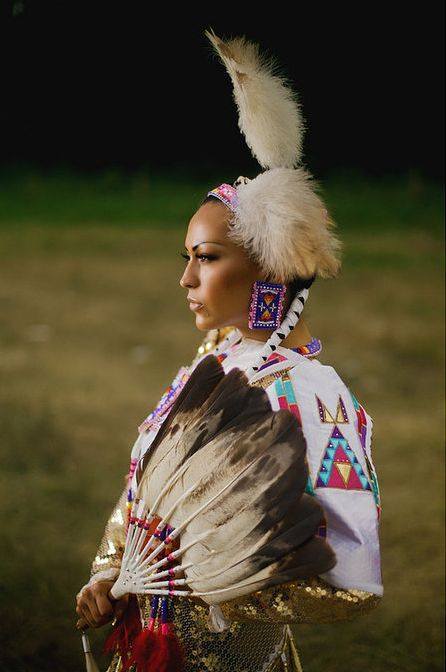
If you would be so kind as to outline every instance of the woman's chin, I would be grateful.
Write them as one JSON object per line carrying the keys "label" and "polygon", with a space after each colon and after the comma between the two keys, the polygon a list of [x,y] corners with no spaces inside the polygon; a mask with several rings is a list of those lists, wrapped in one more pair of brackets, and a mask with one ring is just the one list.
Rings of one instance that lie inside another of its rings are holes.
{"label": "woman's chin", "polygon": [[211,317],[212,316],[206,315],[196,314],[196,328],[201,331],[208,331],[212,329],[220,328],[216,320]]}

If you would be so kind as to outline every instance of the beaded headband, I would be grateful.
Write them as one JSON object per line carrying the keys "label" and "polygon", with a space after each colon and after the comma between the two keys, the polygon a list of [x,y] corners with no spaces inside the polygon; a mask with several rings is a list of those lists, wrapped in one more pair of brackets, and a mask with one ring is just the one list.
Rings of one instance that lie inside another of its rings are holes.
{"label": "beaded headband", "polygon": [[207,193],[207,197],[211,196],[218,199],[222,202],[233,212],[235,212],[238,205],[238,197],[237,190],[232,186],[228,184],[224,183],[213,189]]}

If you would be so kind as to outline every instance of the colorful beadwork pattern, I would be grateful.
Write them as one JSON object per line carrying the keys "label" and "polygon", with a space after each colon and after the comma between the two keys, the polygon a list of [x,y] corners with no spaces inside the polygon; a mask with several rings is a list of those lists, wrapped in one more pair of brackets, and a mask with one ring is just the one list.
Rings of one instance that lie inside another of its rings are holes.
{"label": "colorful beadwork pattern", "polygon": [[[289,349],[307,358],[314,357],[318,355],[322,350],[322,344],[320,340],[314,337],[307,345],[299,346]],[[261,371],[277,363],[287,361],[287,357],[277,352],[274,352],[269,355],[264,364],[258,369]]]}
{"label": "colorful beadwork pattern", "polygon": [[259,371],[261,371],[268,367],[278,363],[281,362],[287,361],[287,357],[284,356],[278,353],[272,353],[267,359],[264,365],[262,365],[259,369]]}
{"label": "colorful beadwork pattern", "polygon": [[349,422],[347,414],[344,403],[341,396],[339,395],[338,403],[335,418],[330,412],[325,405],[320,399],[317,395],[315,395],[317,403],[319,415],[321,422],[329,424],[345,424]]}
{"label": "colorful beadwork pattern", "polygon": [[207,197],[211,196],[218,199],[222,202],[234,213],[239,203],[238,197],[237,190],[232,186],[228,184],[224,183],[213,189],[207,193]]}
{"label": "colorful beadwork pattern", "polygon": [[148,429],[159,429],[167,413],[175,401],[190,376],[188,369],[184,367],[181,367],[172,383],[166,390],[155,409],[151,412],[138,428],[139,433],[142,433]]}
{"label": "colorful beadwork pattern", "polygon": [[368,456],[366,449],[367,423],[367,418],[365,410],[357,400],[351,391],[350,393],[356,413],[357,419],[357,431],[364,454],[372,488],[372,490],[378,514],[378,518],[380,518],[382,509],[378,479],[374,468]]}
{"label": "colorful beadwork pattern", "polygon": [[281,378],[277,378],[274,384],[280,408],[290,410],[297,418],[299,426],[302,427],[302,422],[300,412],[297,403],[292,383],[288,373],[286,371]]}
{"label": "colorful beadwork pattern", "polygon": [[308,344],[301,346],[296,347],[291,349],[296,352],[306,357],[310,357],[315,356],[320,354],[322,350],[322,344],[320,340],[321,339],[313,338]]}
{"label": "colorful beadwork pattern", "polygon": [[309,475],[306,487],[305,492],[306,493],[310,495],[314,496],[315,494],[311,478]]}
{"label": "colorful beadwork pattern", "polygon": [[356,412],[357,420],[357,429],[361,444],[364,451],[366,450],[367,421],[365,412],[363,408],[359,403],[352,393],[350,392],[353,404]]}
{"label": "colorful beadwork pattern", "polygon": [[127,511],[127,522],[129,521],[133,500],[133,495],[131,485],[133,476],[139,461],[135,458],[130,460],[129,472],[127,476],[128,489],[127,494],[127,505],[126,503]]}
{"label": "colorful beadwork pattern", "polygon": [[249,321],[248,325],[250,329],[277,329],[281,323],[281,319],[283,310],[283,300],[286,290],[286,285],[261,281],[255,281],[253,284],[249,315]]}
{"label": "colorful beadwork pattern", "polygon": [[372,490],[370,483],[355,455],[353,451],[350,447],[347,440],[341,433],[336,425],[332,431],[329,441],[322,459],[315,487],[336,488],[350,490]]}

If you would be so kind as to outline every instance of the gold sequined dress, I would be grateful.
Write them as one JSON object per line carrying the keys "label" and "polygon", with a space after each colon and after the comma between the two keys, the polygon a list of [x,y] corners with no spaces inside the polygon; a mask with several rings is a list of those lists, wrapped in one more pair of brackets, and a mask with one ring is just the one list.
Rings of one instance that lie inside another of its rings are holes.
{"label": "gold sequined dress", "polygon": [[[328,623],[344,620],[352,620],[374,608],[380,602],[382,590],[367,578],[352,577],[351,584],[343,578],[342,573],[317,578],[308,581],[296,581],[264,590],[220,604],[221,614],[226,622],[226,630],[214,632],[207,606],[184,596],[175,600],[175,629],[185,651],[186,666],[184,672],[298,672],[302,670],[290,626],[299,623]],[[90,583],[117,577],[125,542],[128,492],[125,488],[107,523],[104,535],[92,566]],[[284,407],[284,403],[295,412],[297,421],[302,422],[302,405],[298,407],[293,390],[289,387],[292,382],[290,375],[296,367],[296,359],[289,356],[284,347],[278,357],[249,382],[268,390],[275,389],[275,394],[271,396],[272,407]],[[257,347],[256,342],[247,339],[245,343],[226,359],[221,364],[228,369],[236,365],[242,368],[249,361]],[[379,510],[379,494],[375,473],[370,456],[363,462],[368,465],[367,481],[378,518]],[[210,353],[224,333],[210,332],[198,351],[191,368],[204,356]],[[331,544],[336,538],[336,511],[327,517],[327,529],[323,531]],[[142,619],[148,622],[150,610],[150,596],[137,596]],[[136,442],[132,453],[134,466],[146,433],[142,432]],[[118,672],[122,669],[120,657],[115,655],[107,672]],[[309,483],[308,493],[318,495],[318,489]],[[309,478],[315,486],[320,480],[320,475],[313,475]],[[355,544],[359,533],[355,528],[351,536]],[[342,547],[338,544],[337,553],[342,558]],[[348,414],[344,404],[344,422]],[[333,540],[329,537],[333,527]],[[333,508],[329,501],[328,510]],[[367,544],[366,538],[360,545]],[[305,435],[305,421],[302,425]],[[343,519],[341,527],[346,527]]]}

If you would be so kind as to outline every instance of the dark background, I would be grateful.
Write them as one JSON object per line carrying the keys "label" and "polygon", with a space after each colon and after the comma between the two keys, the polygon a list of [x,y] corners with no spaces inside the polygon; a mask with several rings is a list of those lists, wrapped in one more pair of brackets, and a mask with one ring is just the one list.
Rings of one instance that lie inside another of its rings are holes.
{"label": "dark background", "polygon": [[79,169],[103,169],[116,164],[125,170],[156,169],[204,175],[216,165],[222,173],[240,165],[240,173],[255,174],[258,170],[238,130],[230,83],[202,32],[211,26],[219,36],[245,35],[273,54],[299,94],[308,128],[305,141],[305,163],[316,175],[343,170],[360,172],[369,177],[414,171],[428,177],[439,178],[443,172],[443,2],[415,3],[320,3],[225,3],[199,8],[195,3],[99,2],[45,2],[18,0],[3,4],[3,102],[1,108],[1,164],[32,164],[44,169],[62,164]]}

